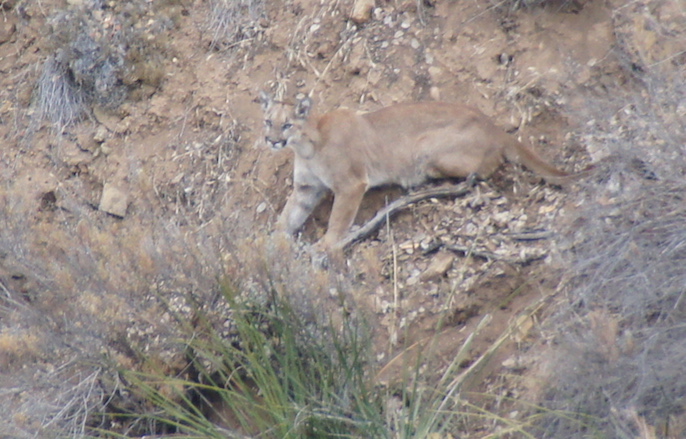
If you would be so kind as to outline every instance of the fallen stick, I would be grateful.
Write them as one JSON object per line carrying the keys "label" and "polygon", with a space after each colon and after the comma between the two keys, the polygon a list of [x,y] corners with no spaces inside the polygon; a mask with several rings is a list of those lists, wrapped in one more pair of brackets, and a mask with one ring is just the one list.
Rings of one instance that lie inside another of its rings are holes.
{"label": "fallen stick", "polygon": [[535,254],[519,258],[514,258],[498,254],[485,250],[481,250],[477,248],[463,246],[452,244],[444,244],[437,247],[456,253],[459,253],[468,256],[478,257],[490,261],[502,261],[511,264],[525,265],[537,260],[544,258],[547,254]]}
{"label": "fallen stick", "polygon": [[439,246],[454,253],[459,253],[465,256],[472,256],[481,258],[489,261],[494,260],[504,260],[505,258],[494,253],[489,251],[481,250],[472,247],[462,246],[453,244],[451,245],[445,245]]}
{"label": "fallen stick", "polygon": [[473,181],[468,180],[457,185],[434,188],[428,189],[410,194],[394,201],[382,209],[370,220],[366,224],[355,231],[348,234],[339,244],[340,248],[344,249],[355,242],[360,240],[368,236],[379,228],[387,219],[394,215],[399,211],[414,203],[430,198],[442,198],[463,196],[468,193],[473,185]]}

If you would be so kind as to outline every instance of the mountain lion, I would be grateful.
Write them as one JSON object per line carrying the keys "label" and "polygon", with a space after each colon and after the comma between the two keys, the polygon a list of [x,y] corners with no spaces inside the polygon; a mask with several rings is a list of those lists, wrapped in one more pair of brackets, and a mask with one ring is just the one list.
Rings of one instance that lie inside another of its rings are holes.
{"label": "mountain lion", "polygon": [[398,184],[406,188],[414,187],[429,179],[476,176],[483,178],[489,177],[505,159],[521,163],[551,183],[562,182],[568,174],[552,166],[527,147],[499,128],[486,116],[475,108],[451,103],[429,102],[397,104],[363,115],[347,109],[338,109],[317,117],[309,117],[312,101],[308,98],[301,99],[293,106],[275,100],[262,91],[259,98],[265,115],[265,141],[275,151],[288,146],[295,151],[293,190],[278,220],[277,228],[292,234],[299,229],[329,189],[334,193],[334,200],[327,231],[318,245],[332,251],[352,225],[364,194],[369,188],[390,184]]}

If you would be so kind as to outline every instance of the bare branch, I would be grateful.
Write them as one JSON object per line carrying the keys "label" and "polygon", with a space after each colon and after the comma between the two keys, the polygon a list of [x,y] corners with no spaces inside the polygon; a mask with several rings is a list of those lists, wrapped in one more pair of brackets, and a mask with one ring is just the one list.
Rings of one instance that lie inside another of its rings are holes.
{"label": "bare branch", "polygon": [[473,185],[473,181],[469,179],[457,185],[432,188],[409,194],[391,203],[387,206],[379,211],[374,217],[363,226],[357,230],[348,234],[339,244],[340,248],[346,248],[352,244],[368,236],[379,228],[384,221],[410,205],[429,198],[440,198],[457,197],[462,196],[468,193]]}

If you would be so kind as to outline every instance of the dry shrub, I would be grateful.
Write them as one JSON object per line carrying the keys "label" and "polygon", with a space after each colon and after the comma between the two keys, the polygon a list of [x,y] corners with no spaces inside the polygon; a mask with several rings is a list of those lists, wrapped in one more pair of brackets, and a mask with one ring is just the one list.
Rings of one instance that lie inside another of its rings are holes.
{"label": "dry shrub", "polygon": [[36,104],[40,113],[39,118],[49,120],[61,126],[66,126],[81,119],[88,113],[88,98],[86,94],[71,78],[68,64],[65,60],[65,55],[63,51],[59,52],[49,57],[44,63],[37,87],[37,100]]}
{"label": "dry shrub", "polygon": [[163,76],[159,59],[162,36],[174,26],[173,20],[165,12],[173,15],[177,10],[158,11],[143,1],[119,3],[105,2],[101,0],[87,0],[79,6],[75,6],[55,14],[49,21],[49,44],[47,48],[51,53],[44,62],[34,101],[39,121],[48,120],[61,128],[89,115],[92,105],[114,111],[127,98],[132,90],[144,84],[156,87]]}
{"label": "dry shrub", "polygon": [[[0,400],[0,412],[7,414],[9,421],[0,427],[0,435],[15,437],[81,437],[88,429],[102,427],[117,431],[117,425],[105,423],[100,415],[113,407],[135,411],[136,397],[122,392],[118,370],[173,376],[185,368],[187,341],[199,335],[194,326],[201,315],[203,326],[218,331],[204,335],[216,339],[230,335],[232,311],[222,296],[221,286],[230,284],[245,305],[266,308],[272,295],[286,296],[311,336],[326,338],[326,333],[318,323],[329,319],[316,299],[332,302],[328,282],[313,282],[317,277],[308,259],[294,260],[284,256],[290,251],[288,242],[273,241],[256,230],[250,220],[221,216],[225,187],[215,190],[192,179],[184,183],[196,188],[186,200],[160,200],[153,190],[143,191],[125,222],[90,208],[67,185],[55,190],[55,208],[40,212],[19,193],[0,193],[0,340],[0,365],[4,369],[0,391],[17,396]],[[210,180],[227,183],[229,160],[217,160],[230,152],[231,140],[212,142],[186,158]],[[132,170],[131,184],[147,185],[145,176]]]}
{"label": "dry shrub", "polygon": [[677,427],[686,412],[686,382],[683,377],[683,366],[686,362],[686,248],[686,205],[684,201],[683,157],[686,140],[686,119],[673,116],[685,112],[686,86],[683,82],[684,65],[675,58],[668,64],[652,64],[621,35],[634,20],[616,14],[619,42],[616,53],[617,67],[626,82],[626,91],[603,95],[592,89],[587,97],[587,111],[593,118],[586,123],[584,141],[598,161],[598,173],[587,182],[579,210],[567,219],[566,234],[571,252],[569,301],[553,322],[558,344],[553,383],[546,396],[546,407],[576,413],[576,417],[548,416],[542,424],[541,437],[557,438],[606,437],[684,437],[683,422]]}
{"label": "dry shrub", "polygon": [[226,49],[235,47],[242,42],[251,40],[263,31],[258,23],[265,13],[265,0],[211,0],[211,13],[209,23],[209,30],[211,37],[210,47],[213,49]]}

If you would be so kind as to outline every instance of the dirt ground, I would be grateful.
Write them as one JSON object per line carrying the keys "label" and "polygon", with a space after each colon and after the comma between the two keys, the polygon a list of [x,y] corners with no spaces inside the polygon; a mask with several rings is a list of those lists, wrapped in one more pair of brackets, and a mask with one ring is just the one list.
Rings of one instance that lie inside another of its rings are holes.
{"label": "dirt ground", "polygon": [[[397,102],[437,99],[474,105],[514,135],[531,141],[533,148],[560,169],[575,172],[604,157],[602,145],[584,139],[587,97],[609,95],[631,86],[625,68],[627,58],[656,63],[677,50],[664,35],[683,34],[683,2],[626,2],[618,0],[554,1],[515,10],[513,2],[378,0],[368,22],[357,25],[350,20],[353,0],[311,0],[265,1],[265,9],[248,32],[229,45],[212,43],[211,2],[199,0],[160,1],[146,22],[169,20],[174,24],[155,37],[155,65],[160,78],[147,82],[141,74],[130,97],[115,109],[97,108],[83,120],[62,128],[37,117],[36,88],[42,63],[55,51],[49,24],[57,12],[80,7],[81,1],[39,0],[0,3],[0,194],[5,232],[0,250],[0,279],[5,293],[24,307],[62,312],[65,319],[88,314],[110,322],[113,334],[140,317],[132,307],[99,294],[94,277],[101,276],[103,290],[134,291],[152,278],[162,292],[168,279],[178,280],[200,266],[198,256],[174,241],[176,236],[204,236],[218,261],[240,259],[236,249],[263,246],[291,189],[292,152],[271,153],[262,142],[262,113],[255,97],[264,89],[291,100],[296,93],[312,94],[319,112],[343,106],[368,112]],[[545,336],[535,328],[557,296],[564,273],[563,249],[555,238],[558,227],[581,202],[575,186],[560,188],[547,185],[519,165],[505,164],[491,180],[481,183],[463,198],[422,201],[403,211],[373,236],[353,245],[340,272],[313,275],[326,306],[337,307],[336,285],[351,285],[355,300],[373,321],[380,382],[393,382],[406,355],[433,338],[440,321],[437,370],[441,370],[486,314],[492,319],[471,347],[473,362],[514,322],[519,332],[473,380],[473,391],[537,394],[541,369],[532,365],[544,357]],[[52,348],[45,354],[49,338],[18,311],[6,311],[0,321],[5,352],[0,355],[0,365],[10,378],[27,362],[58,365],[60,349]],[[361,225],[387,203],[404,195],[397,187],[371,191],[366,197],[355,224]],[[325,232],[329,199],[307,224],[299,240],[311,244]],[[123,211],[108,214],[102,203],[108,189],[123,201]],[[617,40],[636,51],[617,55]],[[307,259],[307,252],[301,249],[288,257]],[[157,280],[160,270],[174,271],[163,280]],[[142,320],[155,319],[152,309]]]}

